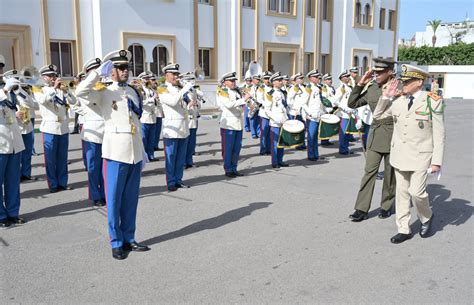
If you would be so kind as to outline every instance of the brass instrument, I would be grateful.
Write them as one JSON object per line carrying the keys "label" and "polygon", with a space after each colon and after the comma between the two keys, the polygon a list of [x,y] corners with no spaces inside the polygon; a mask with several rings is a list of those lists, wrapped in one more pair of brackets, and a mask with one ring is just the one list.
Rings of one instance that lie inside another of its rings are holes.
{"label": "brass instrument", "polygon": [[19,106],[19,111],[20,115],[19,116],[23,125],[27,125],[31,122],[30,109],[29,107],[21,106]]}

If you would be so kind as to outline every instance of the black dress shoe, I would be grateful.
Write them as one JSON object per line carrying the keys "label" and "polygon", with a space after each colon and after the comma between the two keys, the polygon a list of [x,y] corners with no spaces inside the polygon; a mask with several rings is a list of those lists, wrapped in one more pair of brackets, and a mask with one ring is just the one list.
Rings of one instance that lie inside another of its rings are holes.
{"label": "black dress shoe", "polygon": [[178,188],[189,188],[191,187],[183,183],[177,183],[175,186]]}
{"label": "black dress shoe", "polygon": [[431,229],[432,221],[434,217],[434,215],[432,215],[432,216],[428,221],[423,224],[421,224],[421,226],[419,234],[422,238],[424,238],[428,237]]}
{"label": "black dress shoe", "polygon": [[123,251],[124,250],[120,247],[118,248],[113,248],[112,250],[112,254],[113,258],[118,260],[122,260],[127,258],[127,253]]}
{"label": "black dress shoe", "polygon": [[0,227],[5,228],[10,226],[11,225],[10,221],[6,218],[1,220],[0,221]]}
{"label": "black dress shoe", "polygon": [[102,200],[94,200],[94,205],[100,207],[102,207],[106,205],[106,203]]}
{"label": "black dress shoe", "polygon": [[60,191],[58,188],[52,188],[51,190],[50,188],[50,193],[56,193]]}
{"label": "black dress shoe", "polygon": [[392,213],[390,209],[388,210],[386,210],[380,209],[380,211],[378,215],[378,218],[383,219],[390,217]]}
{"label": "black dress shoe", "polygon": [[21,176],[21,179],[19,180],[24,181],[35,181],[39,179],[37,177],[27,176]]}
{"label": "black dress shoe", "polygon": [[178,188],[175,186],[171,186],[169,187],[168,188],[168,192],[172,192],[177,191]]}
{"label": "black dress shoe", "polygon": [[280,168],[280,165],[272,165],[272,168]]}
{"label": "black dress shoe", "polygon": [[265,155],[271,155],[271,152],[266,152]]}
{"label": "black dress shoe", "polygon": [[245,175],[237,171],[236,172],[235,170],[234,175],[238,177],[244,176]]}
{"label": "black dress shoe", "polygon": [[17,216],[18,217],[8,217],[7,219],[10,223],[15,224],[24,224],[27,222],[24,219]]}
{"label": "black dress shoe", "polygon": [[355,210],[355,212],[353,214],[349,215],[349,218],[354,222],[360,222],[367,219],[368,217],[368,213],[359,210]]}
{"label": "black dress shoe", "polygon": [[392,237],[390,241],[395,244],[398,244],[403,242],[412,238],[412,234],[407,234],[399,233]]}
{"label": "black dress shoe", "polygon": [[140,244],[136,242],[131,242],[133,243],[124,243],[122,248],[123,248],[124,251],[133,251],[142,252],[151,250],[148,246],[141,244]]}
{"label": "black dress shoe", "polygon": [[73,187],[67,186],[58,186],[58,189],[63,191],[66,190],[73,190]]}
{"label": "black dress shoe", "polygon": [[229,173],[225,173],[225,176],[230,178],[234,178],[237,176],[232,172],[227,172]]}
{"label": "black dress shoe", "polygon": [[289,164],[284,162],[282,162],[278,164],[280,165],[278,166],[283,167],[289,167]]}
{"label": "black dress shoe", "polygon": [[188,169],[193,167],[193,165],[185,165],[185,169]]}

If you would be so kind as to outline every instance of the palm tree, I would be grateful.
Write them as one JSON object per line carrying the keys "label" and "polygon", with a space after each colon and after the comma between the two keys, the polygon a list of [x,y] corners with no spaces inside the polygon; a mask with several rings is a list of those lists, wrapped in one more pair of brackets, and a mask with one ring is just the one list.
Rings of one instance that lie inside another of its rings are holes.
{"label": "palm tree", "polygon": [[428,23],[432,28],[433,32],[432,41],[432,46],[435,47],[436,41],[437,40],[436,33],[437,29],[441,23],[441,20],[435,20],[437,19],[428,21]]}

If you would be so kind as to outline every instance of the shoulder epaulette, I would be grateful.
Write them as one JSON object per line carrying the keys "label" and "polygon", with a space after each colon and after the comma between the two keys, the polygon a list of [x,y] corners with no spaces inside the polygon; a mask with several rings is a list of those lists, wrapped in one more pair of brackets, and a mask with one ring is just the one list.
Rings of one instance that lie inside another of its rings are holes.
{"label": "shoulder epaulette", "polygon": [[263,92],[264,92],[264,88],[263,87],[259,87],[258,90],[258,91]]}
{"label": "shoulder epaulette", "polygon": [[43,93],[42,88],[39,86],[32,86],[32,92],[35,93]]}
{"label": "shoulder epaulette", "polygon": [[361,93],[363,93],[367,91],[369,87],[373,85],[374,83],[374,82],[372,79],[370,82],[365,85]]}
{"label": "shoulder epaulette", "polygon": [[101,82],[98,82],[94,85],[93,90],[98,91],[102,91],[106,89],[107,88],[105,84]]}
{"label": "shoulder epaulette", "polygon": [[270,101],[274,100],[273,99],[273,98],[272,94],[274,93],[274,89],[269,90],[266,94],[266,99]]}
{"label": "shoulder epaulette", "polygon": [[229,96],[229,94],[227,88],[225,88],[217,87],[217,90],[216,91],[218,95],[224,97],[228,98]]}
{"label": "shoulder epaulette", "polygon": [[428,92],[427,95],[432,99],[435,101],[437,101],[441,99],[441,96],[438,95],[434,93],[430,92]]}
{"label": "shoulder epaulette", "polygon": [[165,85],[164,83],[160,85],[157,89],[157,93],[160,94],[164,94],[169,93],[166,83]]}
{"label": "shoulder epaulette", "polygon": [[326,86],[323,86],[321,89],[322,92],[327,92],[328,91]]}

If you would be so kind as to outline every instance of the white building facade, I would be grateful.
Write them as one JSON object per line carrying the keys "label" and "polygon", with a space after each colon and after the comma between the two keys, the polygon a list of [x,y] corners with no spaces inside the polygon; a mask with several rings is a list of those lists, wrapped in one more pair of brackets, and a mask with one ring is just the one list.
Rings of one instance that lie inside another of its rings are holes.
{"label": "white building facade", "polygon": [[[445,22],[441,23],[437,29],[436,34],[436,47],[443,47],[457,42],[472,43],[474,42],[474,22],[472,22],[467,17],[465,21],[457,22]],[[426,46],[432,46],[433,28],[428,24],[424,32],[416,32],[414,45],[417,47]]]}
{"label": "white building facade", "polygon": [[32,65],[39,67],[51,63],[56,64],[63,76],[73,76],[79,72],[84,62],[93,57],[102,57],[109,52],[120,48],[129,49],[133,54],[131,69],[135,76],[147,69],[159,75],[162,66],[169,62],[179,62],[181,71],[193,71],[200,66],[207,78],[202,82],[204,89],[214,90],[220,75],[230,71],[236,71],[241,79],[250,61],[257,60],[264,70],[280,71],[284,74],[304,73],[314,68],[337,75],[351,66],[359,66],[362,73],[369,68],[373,57],[396,57],[399,0],[0,0],[0,53],[8,60],[4,70]]}

